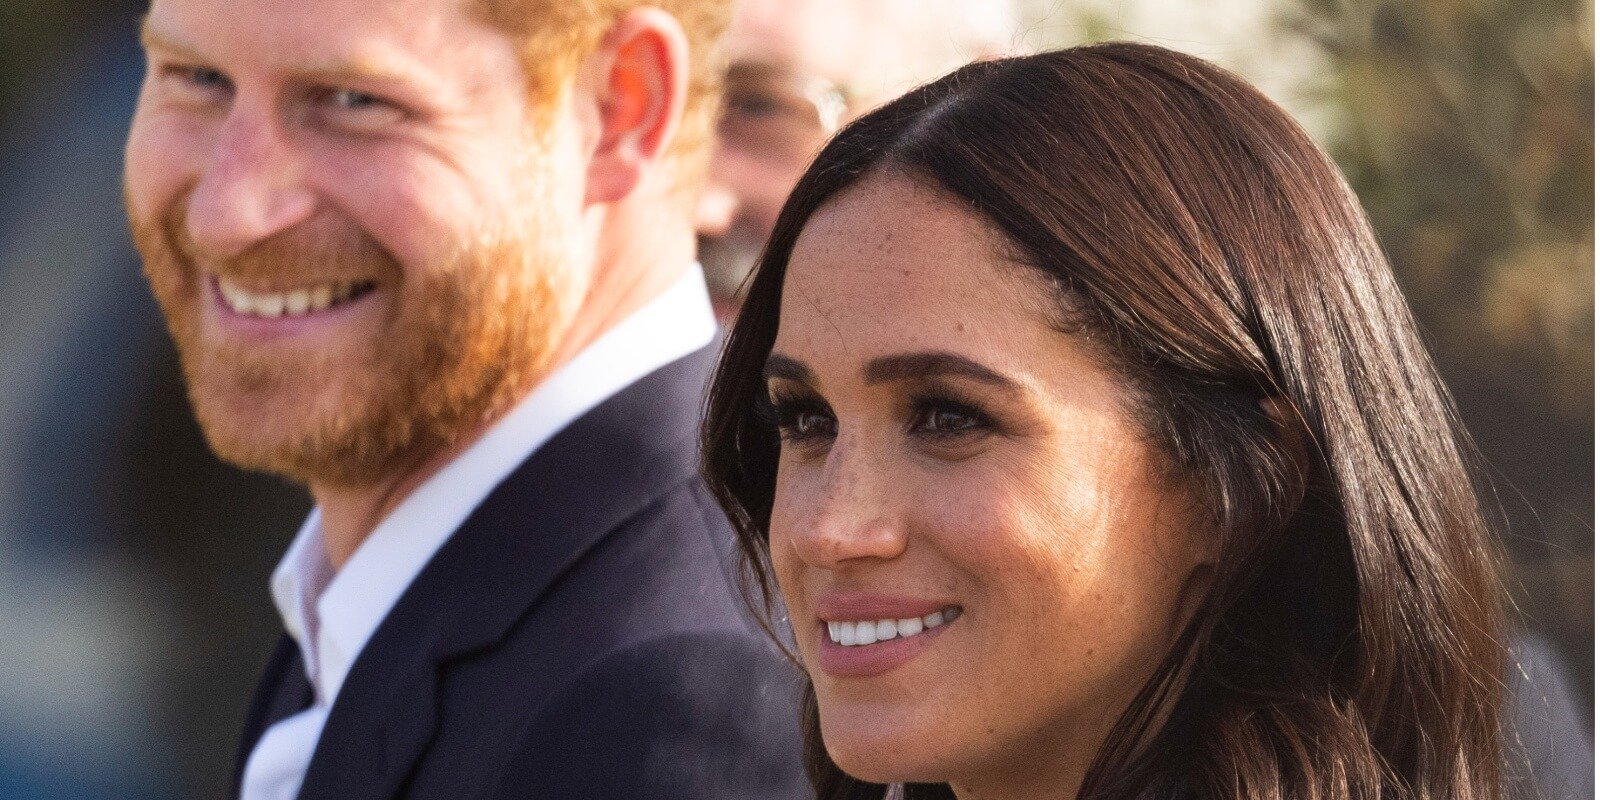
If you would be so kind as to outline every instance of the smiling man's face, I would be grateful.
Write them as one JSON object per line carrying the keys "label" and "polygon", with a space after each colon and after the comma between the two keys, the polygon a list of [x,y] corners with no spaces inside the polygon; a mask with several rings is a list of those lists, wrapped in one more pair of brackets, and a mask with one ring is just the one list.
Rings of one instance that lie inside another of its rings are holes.
{"label": "smiling man's face", "polygon": [[125,191],[137,245],[180,352],[198,417],[217,453],[246,467],[274,471],[308,483],[371,485],[457,444],[506,409],[538,379],[587,285],[577,237],[583,200],[579,123],[558,98],[550,108],[535,108],[515,43],[450,0],[276,2],[272,0],[155,0],[143,30],[150,63],[128,143]]}

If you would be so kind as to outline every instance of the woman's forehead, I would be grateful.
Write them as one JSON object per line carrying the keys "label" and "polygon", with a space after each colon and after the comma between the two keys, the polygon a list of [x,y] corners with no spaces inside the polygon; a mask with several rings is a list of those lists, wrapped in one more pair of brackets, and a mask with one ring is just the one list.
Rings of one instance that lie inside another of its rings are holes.
{"label": "woman's forehead", "polygon": [[[978,320],[1005,321],[1013,325],[1033,315],[1045,323],[1050,301],[1039,281],[1026,279],[994,227],[946,194],[913,179],[891,174],[871,177],[827,202],[808,220],[793,249],[785,275],[783,316],[787,321],[795,312],[832,318],[849,316],[864,324],[970,328]],[[1010,312],[995,320],[995,311]]]}
{"label": "woman's forehead", "polygon": [[811,218],[793,250],[785,280],[774,352],[809,365],[825,384],[857,381],[872,362],[907,354],[938,352],[965,357],[1046,395],[1075,395],[1057,382],[1082,382],[1088,372],[1100,372],[1092,350],[1080,337],[1062,333],[1060,300],[1038,270],[1018,262],[993,226],[946,195],[901,177],[874,178],[840,194]]}
{"label": "woman's forehead", "polygon": [[779,341],[813,333],[910,345],[947,339],[1012,338],[1024,327],[1051,334],[1058,304],[1032,269],[1020,269],[1001,234],[990,223],[960,206],[955,198],[898,174],[880,174],[847,189],[810,216],[789,257],[779,318]]}

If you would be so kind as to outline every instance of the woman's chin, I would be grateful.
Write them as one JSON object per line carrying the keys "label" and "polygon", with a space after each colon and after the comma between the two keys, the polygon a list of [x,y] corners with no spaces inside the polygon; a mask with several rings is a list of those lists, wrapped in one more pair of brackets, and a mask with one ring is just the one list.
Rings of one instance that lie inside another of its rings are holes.
{"label": "woman's chin", "polygon": [[821,715],[823,739],[830,758],[845,773],[859,780],[882,784],[906,782],[928,783],[946,781],[940,738],[935,730],[922,730],[918,727],[895,725],[884,719],[835,720],[832,725],[826,712]]}

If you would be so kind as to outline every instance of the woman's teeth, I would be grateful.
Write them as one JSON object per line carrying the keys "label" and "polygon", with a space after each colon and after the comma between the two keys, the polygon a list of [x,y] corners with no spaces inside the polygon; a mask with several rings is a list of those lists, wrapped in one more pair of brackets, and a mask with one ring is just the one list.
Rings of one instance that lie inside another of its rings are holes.
{"label": "woman's teeth", "polygon": [[830,621],[826,623],[830,640],[846,647],[872,644],[896,638],[913,636],[948,623],[959,617],[962,611],[961,607],[953,607],[918,618],[868,620],[856,621]]}
{"label": "woman's teeth", "polygon": [[219,292],[226,306],[236,313],[265,318],[293,317],[323,311],[346,302],[375,288],[371,281],[347,281],[329,282],[282,292],[265,292],[249,290],[219,276],[217,282]]}

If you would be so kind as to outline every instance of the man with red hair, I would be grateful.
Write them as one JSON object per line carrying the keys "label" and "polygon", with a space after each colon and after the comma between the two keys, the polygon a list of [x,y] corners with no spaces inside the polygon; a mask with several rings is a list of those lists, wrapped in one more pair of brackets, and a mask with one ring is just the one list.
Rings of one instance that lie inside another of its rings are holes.
{"label": "man with red hair", "polygon": [[727,13],[719,1],[607,2],[399,0],[389,3],[155,0],[141,32],[149,63],[127,147],[125,190],[137,247],[182,359],[192,403],[212,448],[229,461],[307,484],[317,504],[274,575],[272,591],[286,630],[251,708],[236,787],[245,798],[507,797],[781,797],[803,792],[790,669],[745,613],[727,568],[732,537],[695,475],[697,411],[715,329],[690,223],[716,105],[716,67],[708,54]]}

